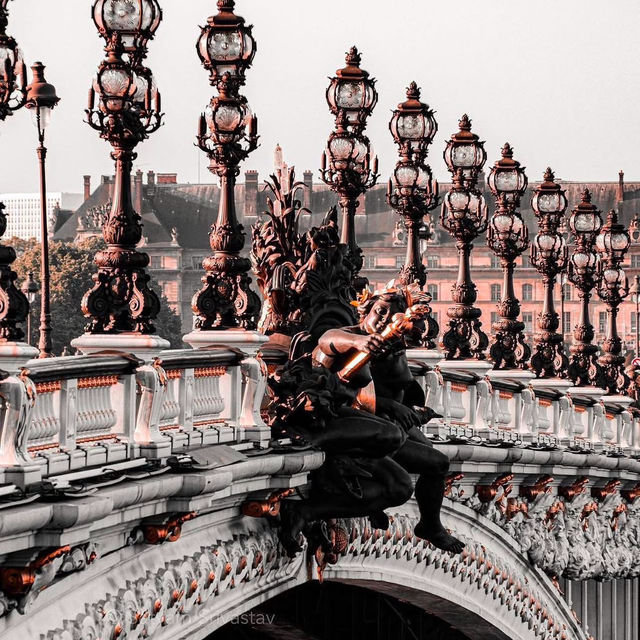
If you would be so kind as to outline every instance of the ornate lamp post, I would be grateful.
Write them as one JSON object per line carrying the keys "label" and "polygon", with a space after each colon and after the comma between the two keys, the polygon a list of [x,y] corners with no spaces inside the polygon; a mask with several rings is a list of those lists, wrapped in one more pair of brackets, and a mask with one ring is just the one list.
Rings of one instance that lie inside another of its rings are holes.
{"label": "ornate lamp post", "polygon": [[146,44],[158,27],[161,16],[156,0],[137,0],[125,3],[118,0],[95,0],[93,15],[98,30],[107,40],[106,57],[101,64],[89,95],[88,122],[113,148],[111,155],[115,163],[115,182],[111,208],[103,225],[103,236],[108,248],[96,254],[95,261],[99,271],[93,276],[95,286],[83,296],[82,309],[89,322],[86,330],[89,335],[74,342],[82,351],[109,345],[116,347],[122,339],[109,340],[90,338],[102,334],[132,334],[137,344],[162,348],[167,342],[158,338],[152,341],[147,336],[156,332],[153,323],[160,309],[159,297],[148,287],[150,278],[146,272],[149,256],[135,249],[142,237],[141,214],[134,209],[131,191],[131,173],[136,146],[162,125],[160,93],[154,87],[150,71],[140,66],[146,52]]}
{"label": "ornate lamp post", "polygon": [[632,297],[632,301],[635,305],[635,355],[634,353],[635,358],[640,357],[640,275],[634,275],[634,281],[629,290],[629,293]]}
{"label": "ornate lamp post", "polygon": [[453,177],[453,186],[444,198],[441,214],[441,224],[455,238],[459,256],[458,280],[451,290],[455,306],[448,309],[449,327],[443,338],[446,359],[467,358],[485,359],[485,351],[488,345],[488,338],[481,328],[481,310],[474,306],[478,294],[470,272],[470,257],[474,240],[487,229],[488,219],[487,208],[482,195],[476,188],[477,177],[486,160],[486,153],[479,137],[471,132],[471,122],[465,113],[459,122],[460,130],[451,136],[444,153],[444,158]]}
{"label": "ornate lamp post", "polygon": [[427,105],[420,102],[420,91],[414,81],[407,90],[407,101],[399,105],[395,111],[390,123],[390,129],[400,152],[400,158],[388,186],[387,199],[390,205],[403,219],[407,233],[407,249],[404,267],[400,271],[399,279],[404,284],[419,283],[422,288],[426,282],[426,271],[420,256],[420,241],[419,232],[424,223],[424,215],[439,205],[438,182],[433,180],[431,169],[425,162],[429,147],[438,128],[432,112]]}
{"label": "ornate lamp post", "polygon": [[567,378],[568,359],[564,347],[564,332],[557,332],[563,321],[555,310],[554,291],[557,276],[566,268],[568,260],[568,251],[564,239],[559,230],[567,205],[565,193],[554,180],[554,175],[551,169],[547,167],[542,184],[535,190],[531,201],[532,207],[538,221],[539,231],[531,248],[531,262],[542,276],[545,294],[542,312],[538,316],[538,332],[535,336],[535,352],[531,360],[531,367],[538,378]]}
{"label": "ornate lamp post", "polygon": [[[437,131],[437,124],[430,108],[420,101],[420,90],[413,81],[407,89],[407,100],[399,105],[395,111],[390,122],[390,130],[396,143],[399,147],[400,159],[396,165],[393,178],[389,180],[387,196],[388,203],[402,217],[407,233],[407,246],[405,262],[399,274],[399,281],[405,285],[417,282],[422,289],[426,283],[426,270],[421,258],[420,245],[420,231],[424,224],[424,216],[439,205],[438,182],[433,180],[431,169],[425,162],[429,147]],[[422,338],[423,346],[435,349],[435,340],[439,332],[439,326],[430,313],[427,317],[427,326]]]}
{"label": "ornate lamp post", "polygon": [[[28,279],[24,281],[20,289],[27,299],[30,305],[32,305],[36,298],[36,296],[40,289],[38,284],[35,280],[32,272],[28,272]],[[31,346],[31,313],[29,309],[27,316],[27,344]]]}
{"label": "ornate lamp post", "polygon": [[[8,0],[0,0],[0,121],[3,121],[26,104],[27,78],[26,67],[20,50],[14,38],[5,34],[8,23]],[[15,286],[16,274],[11,267],[16,258],[16,253],[13,247],[0,245],[0,342],[20,342],[24,337],[24,332],[20,325],[29,315],[29,304],[24,294]],[[7,225],[7,218],[4,204],[0,203],[0,238],[4,235]],[[25,359],[32,357],[32,350],[25,354]]]}
{"label": "ornate lamp post", "polygon": [[347,245],[347,257],[352,273],[352,282],[356,290],[363,288],[367,284],[365,279],[358,276],[363,264],[362,249],[357,245],[355,229],[355,216],[359,197],[376,184],[378,163],[377,158],[371,159],[370,142],[363,132],[378,99],[375,82],[368,73],[360,68],[361,57],[356,47],[352,47],[346,56],[346,66],[336,72],[327,90],[327,100],[331,113],[336,116],[336,128],[330,135],[327,146],[321,160],[321,178],[338,196],[342,213],[341,228],[341,243]]}
{"label": "ornate lamp post", "polygon": [[41,242],[41,281],[42,285],[39,348],[41,358],[52,357],[49,256],[47,208],[46,171],[46,158],[47,150],[44,145],[46,128],[50,121],[52,111],[59,102],[54,86],[46,82],[44,75],[44,65],[40,62],[36,62],[32,67],[33,79],[28,89],[26,107],[33,112],[35,126],[37,127],[39,144],[37,149],[40,171],[40,190],[41,210],[40,214]]}
{"label": "ornate lamp post", "polygon": [[575,239],[575,248],[568,264],[568,279],[576,287],[581,304],[579,320],[574,330],[574,341],[570,348],[571,354],[568,371],[569,378],[577,386],[597,386],[600,381],[600,366],[597,359],[599,348],[592,343],[596,333],[590,319],[589,304],[592,294],[598,282],[596,271],[598,259],[594,249],[595,240],[603,224],[600,211],[591,201],[591,194],[587,188],[582,194],[581,202],[574,208],[569,220],[569,227]]}
{"label": "ornate lamp post", "polygon": [[513,276],[516,258],[524,252],[529,245],[528,230],[518,210],[520,200],[526,189],[528,182],[524,170],[517,161],[513,160],[513,150],[507,142],[502,149],[502,158],[493,165],[488,178],[488,185],[497,201],[497,208],[489,223],[487,242],[492,251],[500,258],[503,271],[503,283],[501,301],[498,306],[500,320],[493,325],[494,336],[490,351],[496,369],[524,369],[531,353],[524,340],[525,324],[518,319],[520,312],[519,302],[515,295]]}
{"label": "ornate lamp post", "polygon": [[246,99],[239,92],[255,53],[256,45],[251,33],[253,27],[245,25],[245,20],[233,13],[235,3],[231,0],[218,0],[219,13],[209,18],[208,23],[202,30],[197,49],[204,66],[210,73],[210,82],[218,91],[200,118],[197,145],[209,158],[209,170],[219,178],[221,195],[217,219],[210,229],[210,244],[213,254],[202,261],[206,272],[202,280],[204,287],[193,296],[192,305],[196,317],[195,326],[197,330],[242,328],[255,331],[260,309],[259,297],[250,288],[250,260],[240,255],[246,241],[243,226],[238,222],[235,205],[235,185],[239,170],[238,165],[258,146],[257,117],[252,114]]}
{"label": "ornate lamp post", "polygon": [[606,222],[596,240],[595,246],[600,258],[598,273],[598,294],[607,307],[607,326],[606,335],[603,345],[603,353],[599,359],[602,370],[600,386],[612,394],[624,393],[630,381],[624,366],[625,358],[622,352],[622,341],[617,332],[617,320],[618,308],[627,296],[629,291],[628,280],[621,266],[630,244],[629,234],[623,224],[619,224],[616,210],[610,210]]}

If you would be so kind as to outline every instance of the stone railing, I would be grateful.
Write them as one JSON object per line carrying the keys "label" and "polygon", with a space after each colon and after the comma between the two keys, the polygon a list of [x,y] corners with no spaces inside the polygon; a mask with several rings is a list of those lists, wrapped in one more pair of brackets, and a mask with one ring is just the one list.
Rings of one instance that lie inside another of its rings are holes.
{"label": "stone railing", "polygon": [[86,470],[107,467],[114,469],[145,464],[145,459],[162,459],[186,449],[227,443],[242,451],[268,441],[268,430],[258,415],[264,392],[265,371],[263,363],[232,349],[215,349],[168,351],[149,363],[127,355],[96,355],[30,361],[18,376],[3,374],[0,384],[1,407],[0,436],[0,483],[24,486],[38,482],[47,477],[82,473]]}
{"label": "stone railing", "polygon": [[430,367],[414,359],[410,366],[425,391],[426,405],[441,417],[430,420],[427,431],[435,438],[444,442],[461,440],[479,444],[588,451],[618,456],[640,456],[640,413],[629,410],[633,400],[627,396],[607,394],[603,389],[592,387],[576,387],[566,380],[556,379],[537,379],[529,372],[503,372],[491,370],[488,362],[441,361]]}

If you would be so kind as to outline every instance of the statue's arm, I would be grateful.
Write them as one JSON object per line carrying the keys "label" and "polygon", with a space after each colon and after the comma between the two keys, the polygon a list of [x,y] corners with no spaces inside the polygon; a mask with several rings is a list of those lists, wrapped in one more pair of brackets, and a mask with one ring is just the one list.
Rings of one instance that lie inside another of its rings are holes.
{"label": "statue's arm", "polygon": [[370,354],[374,356],[383,352],[385,344],[383,338],[378,334],[362,334],[342,329],[330,329],[321,336],[318,343],[319,349],[326,355],[332,357],[345,354],[354,350]]}

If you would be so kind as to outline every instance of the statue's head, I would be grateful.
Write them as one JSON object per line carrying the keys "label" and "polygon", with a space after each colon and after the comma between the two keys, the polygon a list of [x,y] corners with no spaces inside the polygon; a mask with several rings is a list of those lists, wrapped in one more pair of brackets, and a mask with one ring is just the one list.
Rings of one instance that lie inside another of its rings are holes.
{"label": "statue's head", "polygon": [[366,292],[359,297],[357,309],[359,316],[359,324],[368,334],[381,333],[387,325],[392,319],[395,314],[404,313],[409,306],[405,290],[402,288],[388,287],[383,290],[376,293]]}

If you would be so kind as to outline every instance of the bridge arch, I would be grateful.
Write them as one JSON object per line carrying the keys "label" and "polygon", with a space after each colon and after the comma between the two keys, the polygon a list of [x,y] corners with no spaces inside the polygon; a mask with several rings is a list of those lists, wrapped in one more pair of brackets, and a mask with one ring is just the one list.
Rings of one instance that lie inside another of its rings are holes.
{"label": "bridge arch", "polygon": [[[27,616],[14,611],[4,618],[3,630],[10,637],[25,637],[43,640],[137,640],[142,638],[203,640],[237,616],[290,589],[318,578],[317,563],[301,554],[292,559],[286,557],[278,545],[276,534],[267,522],[238,516],[236,509],[211,513],[185,523],[182,537],[174,543],[140,546],[140,540],[130,539],[128,545],[96,561],[90,566],[51,584],[31,605]],[[396,510],[388,532],[371,531],[365,518],[340,522],[348,534],[348,545],[335,564],[324,567],[323,579],[359,585],[402,598],[452,624],[472,640],[563,640],[586,640],[586,635],[551,580],[518,552],[517,542],[484,516],[461,504],[445,501],[445,523],[468,543],[466,552],[458,557],[441,552],[411,535],[417,509],[412,502]]]}

